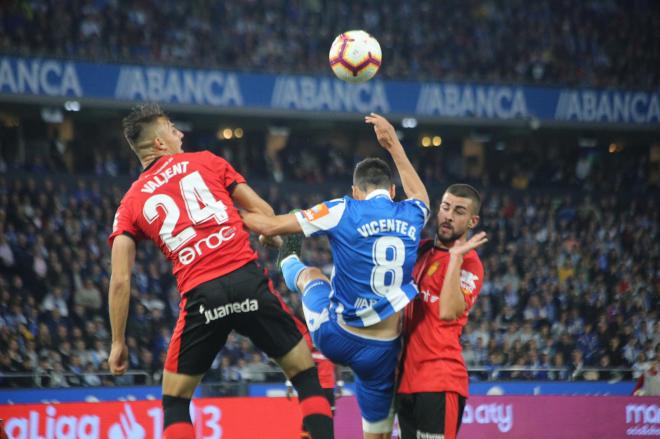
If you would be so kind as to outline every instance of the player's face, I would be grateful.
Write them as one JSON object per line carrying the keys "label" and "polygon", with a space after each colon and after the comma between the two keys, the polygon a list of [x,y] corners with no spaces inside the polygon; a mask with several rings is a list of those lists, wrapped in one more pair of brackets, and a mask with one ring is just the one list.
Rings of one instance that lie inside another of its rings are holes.
{"label": "player's face", "polygon": [[182,143],[183,133],[177,129],[173,123],[168,118],[162,118],[158,121],[159,125],[156,131],[160,145],[162,146],[166,153],[173,154],[183,152],[182,147]]}
{"label": "player's face", "polygon": [[468,198],[458,197],[449,193],[444,193],[437,215],[437,237],[443,243],[449,244],[466,234],[468,230],[477,224],[479,217],[473,214],[473,209],[472,200]]}

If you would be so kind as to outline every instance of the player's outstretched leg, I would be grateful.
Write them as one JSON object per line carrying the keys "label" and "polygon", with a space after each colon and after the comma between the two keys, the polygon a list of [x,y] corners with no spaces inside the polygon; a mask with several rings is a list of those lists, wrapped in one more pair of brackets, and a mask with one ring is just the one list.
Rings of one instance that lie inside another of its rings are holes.
{"label": "player's outstretched leg", "polygon": [[308,267],[299,259],[302,243],[302,234],[285,236],[279,254],[278,261],[287,287],[292,291],[302,293],[303,310],[306,322],[310,332],[314,333],[323,322],[327,320],[327,308],[331,291],[330,280],[316,267]]}
{"label": "player's outstretched leg", "polygon": [[277,261],[277,265],[281,269],[286,285],[290,290],[304,294],[306,289],[314,281],[322,281],[327,284],[328,296],[330,292],[330,287],[329,280],[318,268],[305,265],[300,259],[303,238],[303,234],[293,234],[284,237],[282,246],[280,247]]}

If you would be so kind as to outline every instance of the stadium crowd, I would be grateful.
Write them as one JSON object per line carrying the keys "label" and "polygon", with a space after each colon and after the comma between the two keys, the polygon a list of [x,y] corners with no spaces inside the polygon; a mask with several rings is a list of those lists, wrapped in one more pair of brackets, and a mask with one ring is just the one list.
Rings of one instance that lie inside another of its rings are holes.
{"label": "stadium crowd", "polygon": [[[658,263],[660,250],[657,186],[649,182],[648,162],[632,154],[627,158],[605,154],[585,174],[578,158],[569,169],[561,162],[543,167],[520,167],[514,159],[488,167],[476,184],[483,189],[482,227],[491,238],[481,253],[487,276],[463,336],[465,362],[493,378],[530,379],[604,379],[615,375],[609,371],[582,373],[585,368],[631,368],[642,370],[646,362],[658,355],[660,340]],[[133,280],[131,311],[127,330],[131,369],[146,371],[144,375],[113,378],[106,374],[109,343],[107,302],[109,251],[106,241],[116,208],[132,170],[114,164],[119,160],[103,152],[92,174],[71,178],[48,172],[48,162],[20,166],[6,164],[0,176],[0,352],[0,387],[41,386],[92,386],[110,383],[157,382],[178,309],[179,296],[168,264],[153,245],[140,245]],[[296,172],[290,173],[281,185],[258,183],[262,165],[234,158],[237,166],[279,212],[313,205],[320,200],[343,195],[350,180],[340,172],[318,187]],[[229,382],[262,381],[270,377],[267,359],[242,337],[233,334],[215,363],[209,379]],[[304,258],[329,273],[333,265],[326,241],[312,238],[305,243]],[[277,287],[294,310],[301,306],[298,296],[288,291],[273,264],[276,252],[255,246]],[[459,178],[439,165],[423,175],[436,199],[448,179]],[[421,152],[414,157],[418,167],[441,155],[438,150]],[[498,371],[507,366],[554,368],[549,371]],[[294,149],[287,161],[289,170],[303,166]],[[327,151],[319,149],[311,158],[322,161]],[[106,176],[119,177],[122,183],[105,184]],[[345,169],[351,169],[353,157],[343,157]],[[525,169],[527,183],[520,188],[521,169]],[[430,223],[425,233],[429,237],[434,226]],[[20,378],[6,373],[24,373]],[[537,154],[549,153],[544,147]]]}
{"label": "stadium crowd", "polygon": [[243,70],[314,74],[329,74],[327,56],[333,37],[344,30],[363,28],[376,36],[382,46],[385,63],[381,75],[388,78],[460,80],[629,87],[655,89],[659,84],[660,46],[656,35],[660,24],[659,3],[652,0],[557,1],[553,0],[523,1],[447,0],[439,8],[433,0],[408,1],[398,0],[356,2],[328,0],[250,0],[242,2],[202,0],[188,2],[147,0],[139,2],[120,0],[8,0],[0,10],[0,50],[8,53],[138,63],[230,68]]}

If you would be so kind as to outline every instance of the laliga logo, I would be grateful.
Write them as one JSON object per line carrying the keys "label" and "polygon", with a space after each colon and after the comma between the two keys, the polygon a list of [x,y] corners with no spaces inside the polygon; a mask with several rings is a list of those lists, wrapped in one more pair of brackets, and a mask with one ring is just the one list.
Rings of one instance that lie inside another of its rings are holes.
{"label": "laliga logo", "polygon": [[79,417],[75,416],[58,416],[55,407],[51,406],[46,408],[46,417],[44,429],[40,428],[44,423],[40,418],[40,413],[37,411],[30,411],[29,418],[11,418],[6,422],[5,430],[9,438],[16,439],[51,439],[55,438],[60,439],[95,439],[99,438],[100,420],[98,416],[91,416],[87,415]]}
{"label": "laliga logo", "polygon": [[128,404],[124,404],[124,409],[125,413],[120,414],[120,422],[112,425],[109,430],[108,435],[108,439],[144,439],[146,435],[145,429],[137,422],[131,408]]}

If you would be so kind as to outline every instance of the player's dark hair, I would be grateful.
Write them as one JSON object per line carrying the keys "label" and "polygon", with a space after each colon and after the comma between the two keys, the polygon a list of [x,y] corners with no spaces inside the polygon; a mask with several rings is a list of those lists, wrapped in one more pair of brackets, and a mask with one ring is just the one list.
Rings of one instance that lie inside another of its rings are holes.
{"label": "player's dark hair", "polygon": [[473,210],[473,214],[479,214],[480,209],[481,205],[481,197],[479,193],[475,188],[468,184],[460,183],[449,185],[445,192],[458,197],[465,198],[472,200]]}
{"label": "player's dark hair", "polygon": [[156,121],[159,117],[167,117],[158,104],[152,103],[139,105],[132,108],[130,113],[122,120],[123,132],[126,139],[130,147],[138,154],[139,145],[145,127]]}
{"label": "player's dark hair", "polygon": [[353,180],[353,184],[358,187],[361,191],[365,192],[369,189],[389,189],[392,184],[392,172],[390,167],[383,159],[373,157],[364,159],[357,164],[354,171]]}

